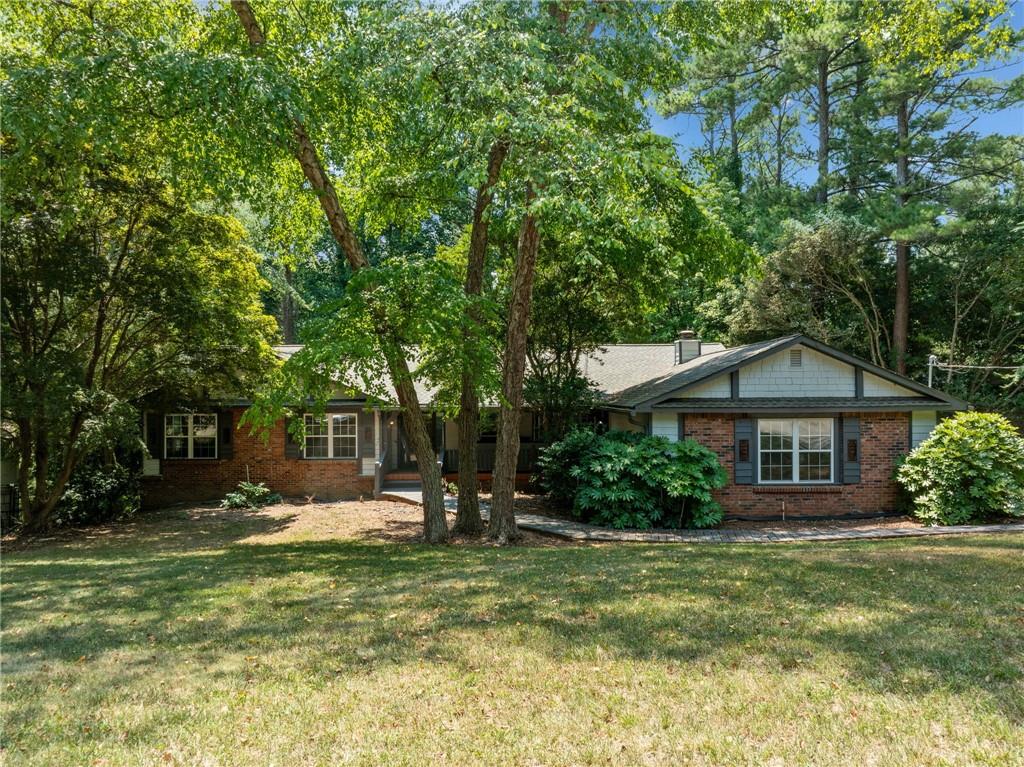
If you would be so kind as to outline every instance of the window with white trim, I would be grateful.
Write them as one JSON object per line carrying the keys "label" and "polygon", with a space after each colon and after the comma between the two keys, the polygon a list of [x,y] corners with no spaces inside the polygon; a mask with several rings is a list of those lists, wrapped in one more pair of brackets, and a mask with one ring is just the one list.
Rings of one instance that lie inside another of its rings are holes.
{"label": "window with white trim", "polygon": [[164,426],[164,458],[188,459],[197,458],[217,458],[217,414],[166,414]]}
{"label": "window with white trim", "polygon": [[814,483],[831,482],[833,475],[833,437],[834,423],[832,418],[815,418],[811,419],[764,419],[758,421],[759,466],[758,481],[762,483]]}
{"label": "window with white trim", "polygon": [[305,432],[304,458],[326,458],[353,459],[357,457],[357,418],[355,414],[333,414],[323,417],[308,414],[304,415]]}

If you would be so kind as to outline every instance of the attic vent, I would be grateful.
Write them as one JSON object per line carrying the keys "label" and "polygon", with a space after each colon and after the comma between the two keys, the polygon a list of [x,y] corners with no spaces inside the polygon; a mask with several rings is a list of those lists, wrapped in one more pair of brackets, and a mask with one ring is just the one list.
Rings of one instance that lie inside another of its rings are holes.
{"label": "attic vent", "polygon": [[802,349],[790,349],[790,367],[801,367],[802,363]]}

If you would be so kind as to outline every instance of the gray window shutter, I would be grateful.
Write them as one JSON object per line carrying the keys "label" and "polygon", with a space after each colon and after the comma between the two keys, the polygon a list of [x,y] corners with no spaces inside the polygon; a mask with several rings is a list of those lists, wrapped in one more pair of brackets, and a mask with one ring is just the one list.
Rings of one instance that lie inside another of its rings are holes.
{"label": "gray window shutter", "polygon": [[734,435],[735,439],[734,450],[734,478],[735,484],[753,484],[754,478],[754,457],[756,453],[756,447],[754,437],[753,421],[749,419],[736,419],[734,423]]}
{"label": "gray window shutter", "polygon": [[297,459],[302,457],[301,445],[299,443],[291,433],[290,428],[293,419],[286,419],[284,423],[285,431],[285,441],[284,452],[286,458],[290,458]]}
{"label": "gray window shutter", "polygon": [[233,440],[234,428],[233,411],[229,410],[222,410],[217,413],[218,430],[219,434],[218,443],[218,458],[223,459],[231,459],[233,456]]}
{"label": "gray window shutter", "polygon": [[683,441],[685,438],[685,413],[679,413],[677,417],[677,437],[678,441]]}
{"label": "gray window shutter", "polygon": [[836,484],[842,484],[844,473],[844,461],[845,443],[843,437],[843,419],[840,415],[834,419],[833,434],[833,443],[834,470],[832,482]]}
{"label": "gray window shutter", "polygon": [[162,413],[147,412],[146,415],[146,446],[151,458],[160,459],[164,458],[164,417]]}
{"label": "gray window shutter", "polygon": [[357,415],[357,422],[359,427],[360,439],[359,455],[365,458],[374,456],[375,444],[374,436],[375,418],[372,412],[363,411]]}
{"label": "gray window shutter", "polygon": [[855,417],[844,417],[842,423],[842,432],[843,436],[842,443],[842,456],[843,484],[855,484],[860,482],[860,471],[861,449],[859,418]]}

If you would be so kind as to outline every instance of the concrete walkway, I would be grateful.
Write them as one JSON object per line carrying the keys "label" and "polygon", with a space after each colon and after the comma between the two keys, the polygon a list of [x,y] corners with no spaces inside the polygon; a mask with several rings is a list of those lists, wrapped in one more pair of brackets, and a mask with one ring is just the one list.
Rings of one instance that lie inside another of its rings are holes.
{"label": "concrete walkway", "polygon": [[[814,541],[831,541],[999,533],[1024,533],[1024,524],[965,525],[937,527],[834,529],[809,527],[801,530],[781,528],[721,529],[697,530],[659,530],[639,531],[617,530],[541,515],[516,513],[516,522],[521,528],[578,541],[658,543],[760,543]],[[420,491],[385,492],[380,498],[419,505],[423,502]],[[456,510],[456,499],[447,497],[444,504],[451,510]],[[486,519],[489,515],[489,506],[482,501],[481,514]]]}

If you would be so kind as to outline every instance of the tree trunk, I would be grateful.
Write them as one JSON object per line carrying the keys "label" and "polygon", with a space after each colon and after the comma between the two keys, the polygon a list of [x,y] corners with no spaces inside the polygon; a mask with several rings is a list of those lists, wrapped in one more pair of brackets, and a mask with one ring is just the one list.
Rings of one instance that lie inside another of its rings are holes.
{"label": "tree trunk", "polygon": [[[448,533],[439,465],[433,459],[433,450],[403,348],[387,326],[386,318],[377,315],[374,320],[400,405],[405,415],[406,434],[418,456],[428,456],[429,460],[418,460],[418,466],[422,484],[424,513],[424,534],[427,541],[433,543],[448,541]],[[295,156],[318,199],[328,221],[333,236],[354,272],[366,267],[369,263],[340,203],[332,182],[324,170],[317,151],[300,119],[292,117],[295,140]],[[263,51],[266,40],[247,0],[232,0],[232,6],[254,50]]]}
{"label": "tree trunk", "polygon": [[294,272],[290,265],[285,265],[284,270],[285,290],[282,297],[281,312],[281,327],[284,344],[295,344],[297,337],[296,328],[295,305],[293,289]]}
{"label": "tree trunk", "polygon": [[[903,240],[896,240],[896,289],[893,328],[893,340],[894,360],[896,372],[906,376],[906,358],[908,343],[910,287],[909,276],[910,244]],[[897,120],[897,135],[898,145],[896,155],[898,193],[896,197],[898,206],[902,209],[906,206],[908,197],[909,171],[909,112],[907,99],[903,98],[898,105]]]}
{"label": "tree trunk", "polygon": [[784,133],[785,113],[780,103],[778,118],[775,125],[776,129],[775,142],[775,158],[774,183],[776,188],[781,188],[783,177],[784,149],[783,145]]}
{"label": "tree trunk", "polygon": [[829,67],[829,56],[828,51],[823,50],[819,56],[817,67],[818,132],[818,146],[817,150],[818,174],[816,197],[817,203],[821,205],[827,204],[828,196],[829,154],[830,144],[830,111],[828,71]]}
{"label": "tree trunk", "polygon": [[739,141],[738,136],[736,94],[731,87],[735,81],[735,77],[729,77],[730,87],[728,99],[728,105],[730,144],[730,157],[728,175],[737,190],[741,189],[743,184],[742,167],[739,151]]}
{"label": "tree trunk", "polygon": [[488,537],[502,544],[516,540],[521,536],[515,521],[514,510],[515,477],[520,443],[519,431],[523,399],[528,327],[535,265],[539,244],[539,233],[535,216],[528,211],[528,207],[534,198],[532,187],[528,186],[526,197],[527,209],[520,229],[509,309],[502,387],[503,399],[499,412],[495,461],[492,477],[492,505]]}
{"label": "tree trunk", "polygon": [[[474,371],[470,362],[462,370],[459,421],[458,509],[452,532],[465,535],[477,535],[483,532],[483,522],[480,514],[476,448],[479,436],[479,406]],[[502,166],[508,151],[508,144],[499,138],[491,147],[488,160],[487,178],[477,193],[473,215],[465,285],[465,293],[471,300],[481,295],[485,266],[489,222],[487,210],[493,198],[493,190],[499,179]],[[471,303],[468,310],[468,326],[463,335],[463,343],[468,345],[476,342],[475,336],[479,329],[480,317],[476,303]]]}

